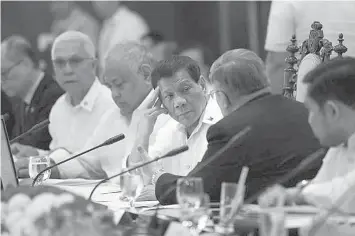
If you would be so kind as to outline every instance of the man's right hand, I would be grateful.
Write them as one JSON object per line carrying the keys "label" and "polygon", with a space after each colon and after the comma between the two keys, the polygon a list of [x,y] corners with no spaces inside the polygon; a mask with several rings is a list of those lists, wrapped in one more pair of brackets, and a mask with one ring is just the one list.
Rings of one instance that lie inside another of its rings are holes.
{"label": "man's right hand", "polygon": [[12,154],[16,156],[17,157],[21,157],[38,156],[39,154],[38,149],[37,149],[33,147],[28,145],[24,145],[19,143],[15,143],[11,145],[11,150]]}

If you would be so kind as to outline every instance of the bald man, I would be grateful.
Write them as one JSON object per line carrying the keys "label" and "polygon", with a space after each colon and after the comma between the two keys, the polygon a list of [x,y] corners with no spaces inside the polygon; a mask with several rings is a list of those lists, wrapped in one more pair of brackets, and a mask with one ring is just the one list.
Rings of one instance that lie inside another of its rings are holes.
{"label": "bald man", "polygon": [[[53,44],[51,54],[56,80],[60,86],[65,92],[57,101],[50,112],[49,119],[50,121],[49,130],[52,140],[49,147],[51,151],[59,149],[66,151],[66,155],[55,155],[59,152],[51,152],[51,161],[55,163],[60,161],[66,158],[70,155],[81,150],[93,133],[101,117],[115,105],[112,99],[110,90],[101,84],[95,76],[97,61],[95,57],[95,48],[90,38],[86,35],[77,31],[67,31],[56,38]],[[22,157],[16,164],[21,176],[28,174],[28,160]],[[57,177],[66,178],[65,172],[62,172],[63,168],[52,171],[52,177]],[[40,151],[39,154],[46,154]],[[83,176],[84,178],[89,176]]]}
{"label": "bald man", "polygon": [[[53,105],[56,101],[63,91],[53,79],[50,75],[44,73],[38,66],[38,61],[30,44],[26,39],[17,35],[6,38],[2,43],[1,48],[1,79],[2,89],[8,96],[21,101],[15,108],[16,119],[12,133],[14,137],[28,130],[33,126],[42,121],[48,119],[49,113]],[[22,139],[17,143],[12,146],[15,155],[17,148],[23,145],[29,145],[34,147],[48,150],[51,139],[47,127],[38,132],[34,133]]]}

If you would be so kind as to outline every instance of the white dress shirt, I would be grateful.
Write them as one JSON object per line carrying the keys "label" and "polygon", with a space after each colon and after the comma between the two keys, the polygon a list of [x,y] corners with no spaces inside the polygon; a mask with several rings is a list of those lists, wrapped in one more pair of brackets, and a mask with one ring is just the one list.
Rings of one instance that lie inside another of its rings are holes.
{"label": "white dress shirt", "polygon": [[[355,187],[355,132],[348,141],[347,145],[342,144],[334,148],[330,148],[327,154],[323,160],[323,163],[317,175],[312,181],[312,183],[305,188],[302,193],[307,200],[308,201],[316,205],[329,207],[333,203],[352,186]],[[355,197],[349,204],[352,202],[352,206],[347,204],[347,206],[341,206],[341,208],[350,209],[355,213]]]}
{"label": "white dress shirt", "polygon": [[314,21],[318,21],[323,24],[324,38],[329,40],[334,46],[338,44],[337,40],[340,33],[343,33],[344,37],[344,45],[349,49],[344,55],[355,57],[355,5],[353,1],[277,1],[273,1],[271,7],[269,18],[266,40],[265,47],[266,51],[282,52],[286,52],[286,49],[290,42],[292,35],[295,34],[297,39],[297,44],[300,45],[304,40],[308,39],[311,28],[311,25]]}
{"label": "white dress shirt", "polygon": [[[58,148],[64,148],[73,153],[80,151],[91,137],[97,126],[100,119],[107,111],[116,106],[111,97],[111,91],[96,79],[86,95],[80,103],[75,107],[71,105],[68,94],[63,94],[53,106],[49,116],[49,131],[52,138],[50,145],[50,150],[54,150]],[[62,178],[68,178],[77,177],[76,174],[81,172],[75,170],[75,159],[58,167]],[[67,157],[65,157],[58,155],[52,158],[56,163]]]}
{"label": "white dress shirt", "polygon": [[190,148],[187,151],[178,155],[161,160],[160,162],[165,172],[183,176],[188,174],[201,160],[207,148],[208,143],[206,136],[209,127],[219,121],[223,116],[215,99],[210,99],[201,117],[197,126],[188,138],[185,127],[176,121],[171,119],[157,134],[155,144],[149,147],[149,156],[153,158],[160,156],[176,148],[186,145]]}
{"label": "white dress shirt", "polygon": [[104,58],[109,51],[111,47],[118,43],[121,43],[125,41],[140,41],[141,37],[149,31],[149,27],[143,18],[137,13],[131,10],[125,6],[120,6],[114,15],[110,18],[104,21],[102,29],[100,33],[99,40],[99,51],[100,65],[103,66],[104,64]]}
{"label": "white dress shirt", "polygon": [[[72,166],[67,168],[75,168],[75,170],[67,174],[71,178],[81,177],[88,178],[103,178],[107,176],[111,176],[120,172],[123,166],[124,158],[127,152],[127,148],[131,148],[134,137],[131,135],[135,133],[137,122],[130,121],[120,113],[120,110],[116,105],[100,117],[97,117],[95,130],[91,133],[82,149],[85,150],[100,144],[110,138],[122,133],[125,135],[126,138],[114,144],[97,149],[76,159],[76,162],[67,162]],[[155,130],[159,130],[171,117],[167,115],[160,115],[155,126]],[[154,142],[155,132],[151,136],[150,141]]]}

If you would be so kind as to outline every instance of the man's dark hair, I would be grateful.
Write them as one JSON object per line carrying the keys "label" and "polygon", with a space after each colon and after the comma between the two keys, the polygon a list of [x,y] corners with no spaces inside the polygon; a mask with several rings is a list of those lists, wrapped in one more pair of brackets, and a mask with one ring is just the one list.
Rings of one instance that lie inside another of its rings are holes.
{"label": "man's dark hair", "polygon": [[186,70],[191,77],[196,83],[199,81],[200,77],[200,69],[198,63],[189,57],[185,56],[182,56],[174,55],[168,59],[160,61],[157,65],[153,70],[151,74],[151,81],[153,88],[156,88],[157,86],[158,81],[162,78],[171,77],[177,72],[181,70]]}
{"label": "man's dark hair", "polygon": [[305,83],[309,84],[308,92],[308,96],[312,98],[319,106],[323,106],[327,100],[336,100],[341,102],[355,109],[355,58],[345,57],[347,58],[337,58],[324,63],[323,63],[307,74],[304,79]]}
{"label": "man's dark hair", "polygon": [[163,42],[165,40],[163,35],[160,33],[156,31],[151,31],[147,33],[141,37],[141,39],[145,39],[148,38],[152,40],[154,44],[157,44]]}

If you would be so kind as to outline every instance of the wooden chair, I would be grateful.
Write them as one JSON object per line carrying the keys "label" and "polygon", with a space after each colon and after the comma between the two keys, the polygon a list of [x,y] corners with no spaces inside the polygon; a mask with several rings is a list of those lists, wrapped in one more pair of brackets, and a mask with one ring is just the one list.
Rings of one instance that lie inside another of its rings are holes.
{"label": "wooden chair", "polygon": [[[302,46],[298,47],[296,37],[294,34],[291,39],[291,43],[285,50],[291,54],[284,60],[288,65],[284,73],[284,81],[283,96],[303,102],[306,86],[302,82],[305,75],[319,64],[329,60],[333,51],[337,52],[337,57],[341,58],[343,54],[348,50],[343,44],[343,33],[339,33],[338,44],[333,47],[331,42],[324,38],[322,27],[324,26],[318,21],[314,21],[311,27],[309,38],[303,41]],[[300,59],[299,59],[295,56],[300,56]],[[296,90],[298,86],[300,90]]]}

